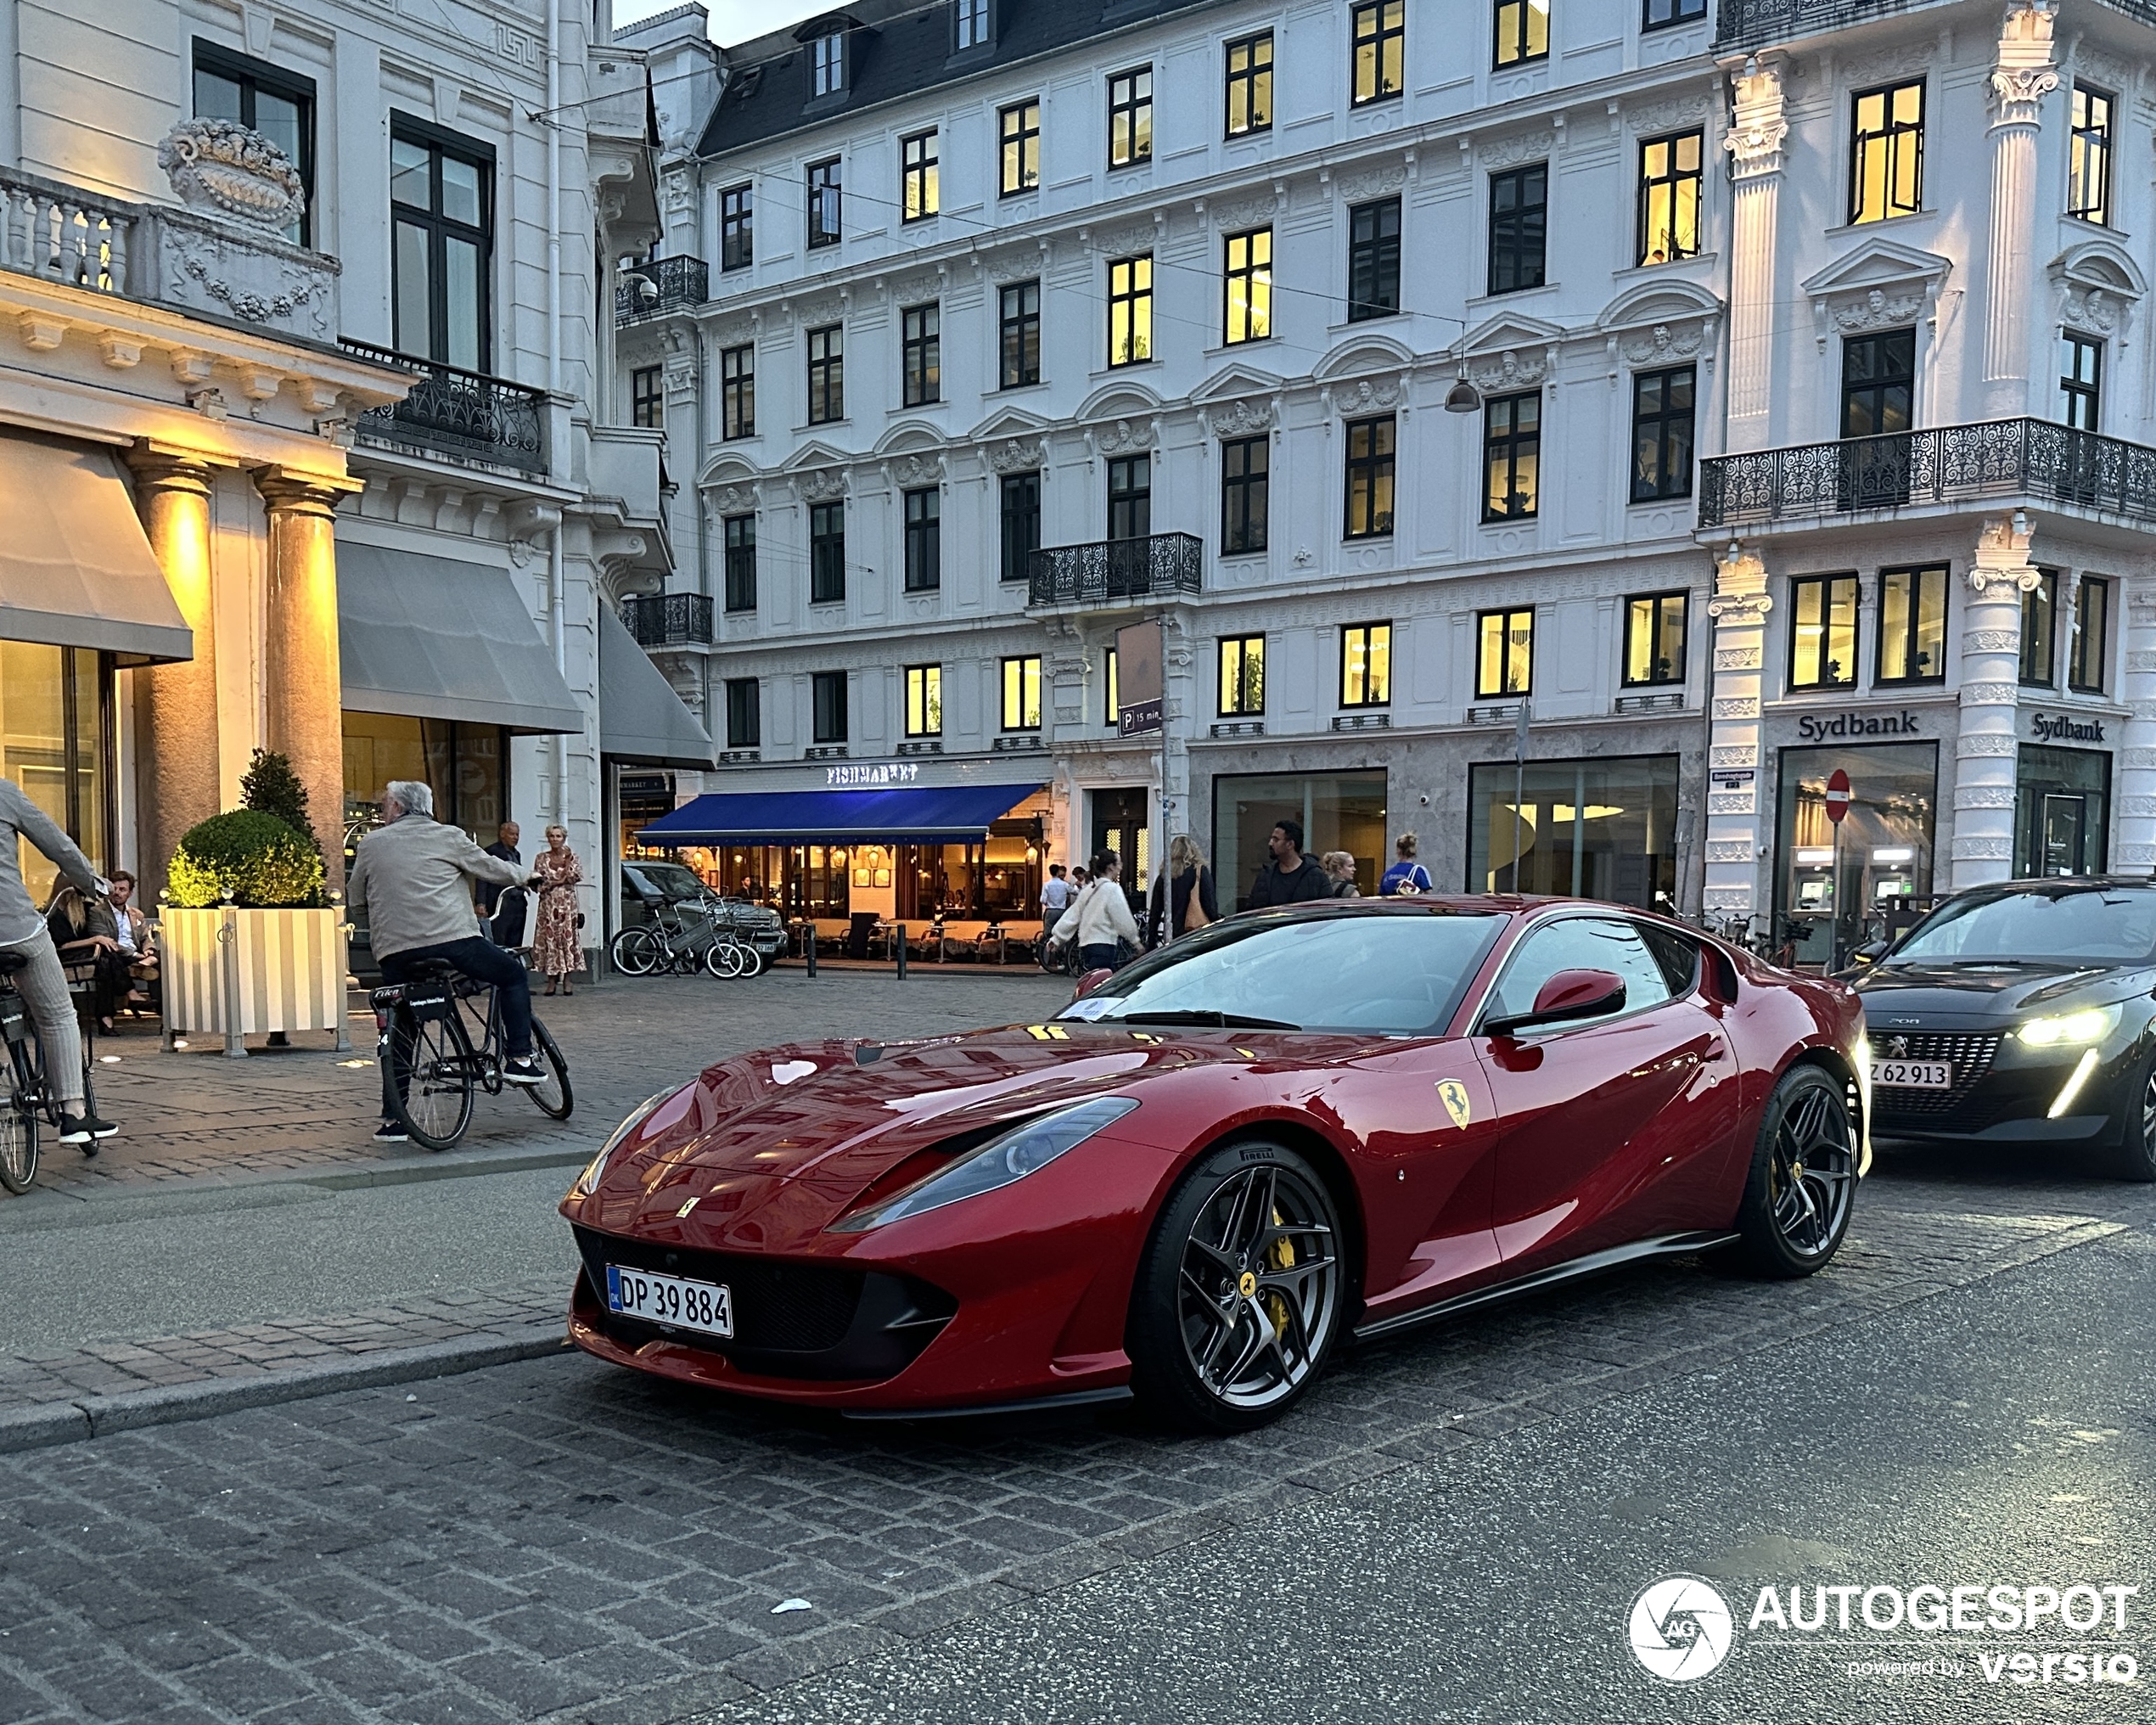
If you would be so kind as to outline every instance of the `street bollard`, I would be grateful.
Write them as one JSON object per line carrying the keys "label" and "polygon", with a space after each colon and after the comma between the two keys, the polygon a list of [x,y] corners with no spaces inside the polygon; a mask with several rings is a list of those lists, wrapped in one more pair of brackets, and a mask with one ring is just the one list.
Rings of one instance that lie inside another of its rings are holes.
{"label": "street bollard", "polygon": [[817,944],[816,930],[812,925],[806,930],[805,952],[807,975],[812,978],[817,975]]}
{"label": "street bollard", "polygon": [[896,964],[896,975],[899,980],[905,980],[907,975],[907,948],[906,928],[902,923],[894,925],[894,936]]}

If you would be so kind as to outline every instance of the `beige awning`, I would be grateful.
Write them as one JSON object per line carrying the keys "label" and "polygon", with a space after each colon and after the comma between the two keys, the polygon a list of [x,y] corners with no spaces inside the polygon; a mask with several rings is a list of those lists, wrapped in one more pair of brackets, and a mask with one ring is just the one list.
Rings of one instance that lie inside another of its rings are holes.
{"label": "beige awning", "polygon": [[188,660],[194,653],[192,636],[160,570],[114,457],[105,450],[6,431],[0,438],[0,638],[109,651],[127,664]]}
{"label": "beige awning", "polygon": [[625,761],[708,770],[716,764],[710,735],[612,610],[602,601],[599,606],[600,746],[603,756]]}
{"label": "beige awning", "polygon": [[508,570],[495,565],[346,542],[336,544],[343,706],[348,711],[496,724],[532,733],[581,733],[585,718]]}

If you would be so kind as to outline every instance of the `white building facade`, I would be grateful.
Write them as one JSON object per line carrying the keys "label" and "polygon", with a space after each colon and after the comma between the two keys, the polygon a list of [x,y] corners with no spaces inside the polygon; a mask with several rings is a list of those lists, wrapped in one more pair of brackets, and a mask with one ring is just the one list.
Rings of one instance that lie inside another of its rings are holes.
{"label": "white building facade", "polygon": [[[564,823],[587,863],[592,937],[602,926],[609,759],[697,758],[698,727],[665,694],[613,612],[633,592],[660,586],[671,567],[658,435],[613,422],[611,256],[648,249],[658,226],[646,73],[639,55],[609,46],[607,8],[555,0],[448,6],[392,16],[371,5],[213,5],[149,0],[83,11],[26,0],[0,14],[12,98],[0,106],[8,227],[1,284],[16,339],[0,385],[0,429],[17,478],[67,469],[111,553],[60,607],[35,604],[41,546],[0,553],[0,652],[7,652],[7,770],[50,801],[104,865],[136,868],[153,891],[180,833],[238,799],[238,781],[258,745],[292,755],[335,879],[348,828],[392,775],[431,781],[441,814],[491,840],[497,823]],[[52,658],[75,730],[59,739],[40,698]]]}
{"label": "white building facade", "polygon": [[[1147,869],[1169,831],[1196,834],[1231,891],[1245,891],[1274,819],[1300,820],[1312,850],[1350,849],[1367,890],[1406,829],[1440,886],[1582,892],[1693,914],[1808,914],[1807,942],[1854,936],[1863,914],[2015,866],[2148,866],[2137,791],[2086,789],[2097,767],[2058,746],[2129,723],[2138,501],[2082,470],[2114,446],[2068,438],[2071,481],[1897,480],[1936,428],[2022,417],[2060,428],[2062,331],[2126,342],[2139,290],[2122,171],[2101,216],[2063,205],[2075,84],[2050,13],[1994,3],[1837,7],[1832,31],[1794,37],[1808,8],[1757,0],[1586,0],[1473,6],[957,3],[853,7],[711,56],[693,6],[632,33],[682,99],[663,114],[665,236],[619,344],[623,380],[686,470],[672,528],[711,621],[661,656],[722,748],[724,789],[793,792],[866,783],[1030,789],[1046,851],[1076,861],[1108,845]],[[2074,52],[2108,77],[2110,160],[2135,147],[2136,9],[2085,0]],[[1115,631],[1144,620],[1164,632],[1165,736],[1124,739],[1112,708]],[[2136,437],[2147,392],[2131,352],[2108,351],[2095,436]],[[949,900],[999,859],[985,851],[896,859],[901,914],[909,868]],[[1846,856],[1818,834],[1836,765],[1856,784]],[[2024,587],[2054,643],[2052,683],[2020,652]],[[719,871],[810,869],[769,846],[698,858]],[[2079,820],[2083,838],[2064,862],[2028,832]],[[797,901],[835,913],[834,870]],[[1901,750],[1835,761],[1799,749],[1875,745]],[[2077,620],[2107,604],[2101,649]]]}

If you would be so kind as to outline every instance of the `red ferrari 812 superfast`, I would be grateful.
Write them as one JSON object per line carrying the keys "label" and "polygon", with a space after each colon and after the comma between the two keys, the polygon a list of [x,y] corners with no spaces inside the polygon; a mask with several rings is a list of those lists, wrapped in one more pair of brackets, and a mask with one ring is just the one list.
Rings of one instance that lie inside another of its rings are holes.
{"label": "red ferrari 812 superfast", "polygon": [[1867,1059],[1857,998],[1839,982],[1783,972],[1680,924],[1603,904],[1505,896],[1329,902],[1234,916],[1080,986],[1077,997],[1048,1022],[913,1041],[793,1044],[726,1060],[640,1106],[615,1131],[562,1205],[581,1255],[569,1319],[574,1341],[599,1357],[688,1383],[861,1414],[904,1416],[1139,1396],[1171,1420],[1232,1431],[1275,1418],[1308,1389],[1336,1346],[1648,1256],[1704,1251],[1766,1278],[1807,1276],[1837,1252],[1867,1159]]}

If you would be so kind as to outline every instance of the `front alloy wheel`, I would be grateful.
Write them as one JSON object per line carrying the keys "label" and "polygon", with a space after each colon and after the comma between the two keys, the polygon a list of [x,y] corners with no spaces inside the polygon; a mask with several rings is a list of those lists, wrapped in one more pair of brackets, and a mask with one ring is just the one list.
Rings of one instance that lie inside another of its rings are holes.
{"label": "front alloy wheel", "polygon": [[1245,1430],[1270,1421],[1302,1395],[1320,1370],[1339,1326],[1343,1305],[1340,1227],[1332,1196],[1310,1163],[1284,1145],[1244,1142],[1216,1152],[1193,1169],[1164,1208],[1143,1266],[1131,1313],[1131,1343],[1137,1387],[1144,1399],[1174,1419],[1219,1430]]}
{"label": "front alloy wheel", "polygon": [[1857,1130],[1847,1086],[1821,1067],[1805,1065],[1784,1073],[1766,1108],[1737,1224],[1743,1240],[1734,1250],[1740,1263],[1755,1273],[1778,1279],[1808,1276],[1825,1266],[1838,1250],[1850,1222],[1859,1160]]}

